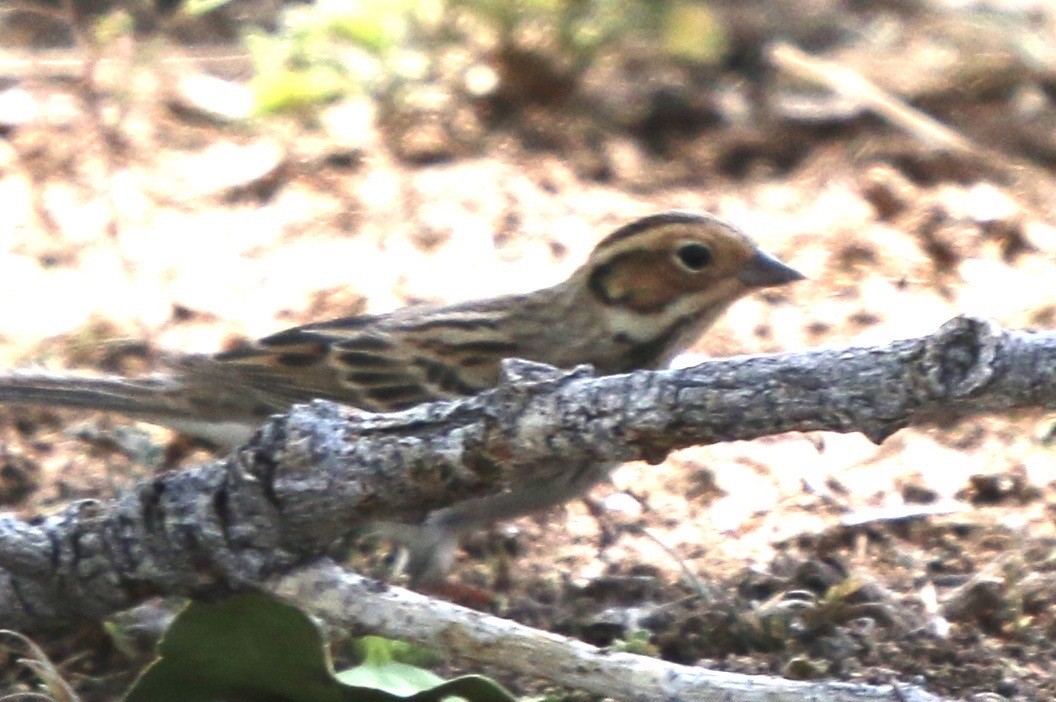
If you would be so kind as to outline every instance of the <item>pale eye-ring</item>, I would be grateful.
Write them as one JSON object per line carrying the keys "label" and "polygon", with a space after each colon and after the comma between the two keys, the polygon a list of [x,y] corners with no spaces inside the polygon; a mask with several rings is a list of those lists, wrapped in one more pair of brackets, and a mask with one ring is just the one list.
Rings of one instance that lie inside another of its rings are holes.
{"label": "pale eye-ring", "polygon": [[710,264],[712,260],[712,253],[709,247],[703,244],[695,242],[690,242],[680,245],[676,252],[676,258],[679,263],[686,268],[692,271],[698,271],[702,270]]}

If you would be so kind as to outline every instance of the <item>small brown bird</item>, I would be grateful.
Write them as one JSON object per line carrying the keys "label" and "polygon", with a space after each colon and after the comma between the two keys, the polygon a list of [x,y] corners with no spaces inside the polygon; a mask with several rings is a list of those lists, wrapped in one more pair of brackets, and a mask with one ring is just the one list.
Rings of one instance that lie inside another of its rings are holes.
{"label": "small brown bird", "polygon": [[[114,411],[226,445],[242,444],[268,415],[284,412],[292,405],[321,397],[371,411],[393,411],[434,400],[474,394],[497,384],[501,359],[515,357],[566,368],[589,363],[602,375],[660,367],[698,338],[733,302],[753,290],[802,280],[803,275],[762,251],[743,232],[713,216],[677,212],[651,215],[620,227],[598,244],[586,262],[562,283],[539,291],[442,306],[411,306],[387,314],[355,316],[300,326],[264,338],[242,349],[211,355],[190,355],[179,358],[168,373],[132,378],[16,371],[0,375],[0,403],[87,408]],[[426,580],[446,570],[457,534],[498,520],[536,511],[583,493],[608,471],[570,476],[567,484],[534,486],[462,503],[430,515],[411,563],[412,572]]]}

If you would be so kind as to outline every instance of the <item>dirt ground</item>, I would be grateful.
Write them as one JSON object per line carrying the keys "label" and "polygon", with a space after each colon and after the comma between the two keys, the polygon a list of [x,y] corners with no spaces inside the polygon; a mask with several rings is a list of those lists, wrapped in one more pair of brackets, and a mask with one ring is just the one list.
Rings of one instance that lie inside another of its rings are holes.
{"label": "dirt ground", "polygon": [[[718,125],[678,133],[660,152],[635,134],[607,125],[584,126],[566,105],[483,125],[475,148],[415,161],[375,120],[376,107],[364,98],[333,107],[319,128],[303,129],[281,121],[223,126],[171,108],[149,70],[136,69],[136,92],[108,98],[94,116],[74,84],[28,79],[5,84],[27,96],[37,115],[0,132],[0,364],[138,372],[164,368],[164,351],[210,351],[303,322],[425,301],[454,301],[543,287],[567,275],[606,232],[634,217],[673,208],[717,213],[740,226],[810,281],[741,301],[679,364],[707,357],[874,343],[927,333],[961,312],[982,315],[1013,328],[1052,328],[1056,322],[1056,217],[1037,195],[1056,181],[1042,166],[1030,173],[1038,190],[1024,192],[1017,182],[894,155],[890,143],[913,141],[879,119],[834,128],[784,129],[776,140],[786,154],[769,159],[770,146]],[[794,434],[680,451],[661,466],[623,465],[589,499],[470,538],[452,578],[495,591],[494,612],[606,646],[643,627],[664,658],[723,670],[881,683],[915,683],[950,698],[1056,700],[1056,482],[1052,416],[974,418],[949,427],[903,430],[877,447],[860,435]],[[105,498],[179,455],[184,462],[207,457],[205,449],[182,450],[168,431],[90,412],[0,409],[0,508],[29,516],[83,497]],[[44,644],[86,700],[107,699],[137,667],[97,632],[81,632]],[[539,690],[538,681],[506,679],[518,691]],[[30,678],[10,670],[0,684],[21,685]],[[995,121],[1007,105],[1000,100],[988,106]]]}

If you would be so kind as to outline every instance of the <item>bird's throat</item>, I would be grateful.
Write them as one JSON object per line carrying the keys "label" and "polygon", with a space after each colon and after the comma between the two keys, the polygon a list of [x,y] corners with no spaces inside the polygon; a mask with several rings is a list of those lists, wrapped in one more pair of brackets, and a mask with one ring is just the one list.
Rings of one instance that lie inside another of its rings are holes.
{"label": "bird's throat", "polygon": [[702,308],[676,316],[666,315],[661,318],[655,315],[641,315],[625,312],[613,314],[611,318],[612,340],[617,349],[617,361],[612,372],[626,372],[639,368],[656,368],[666,366],[673,357],[693,344],[725,311],[732,304],[732,300],[716,300]]}

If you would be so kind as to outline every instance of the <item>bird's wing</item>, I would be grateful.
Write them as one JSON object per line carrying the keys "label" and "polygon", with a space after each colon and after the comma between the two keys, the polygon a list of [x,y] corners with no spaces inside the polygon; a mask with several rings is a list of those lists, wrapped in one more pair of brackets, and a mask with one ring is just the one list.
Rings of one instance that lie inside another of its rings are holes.
{"label": "bird's wing", "polygon": [[421,335],[384,329],[358,318],[338,322],[308,325],[278,333],[236,350],[225,352],[185,367],[183,376],[204,390],[216,382],[233,389],[244,388],[246,404],[254,416],[263,416],[312,399],[328,399],[371,411],[392,411],[439,399],[476,393],[484,386],[481,380],[465,373],[460,357],[449,355],[443,347],[431,346]]}

